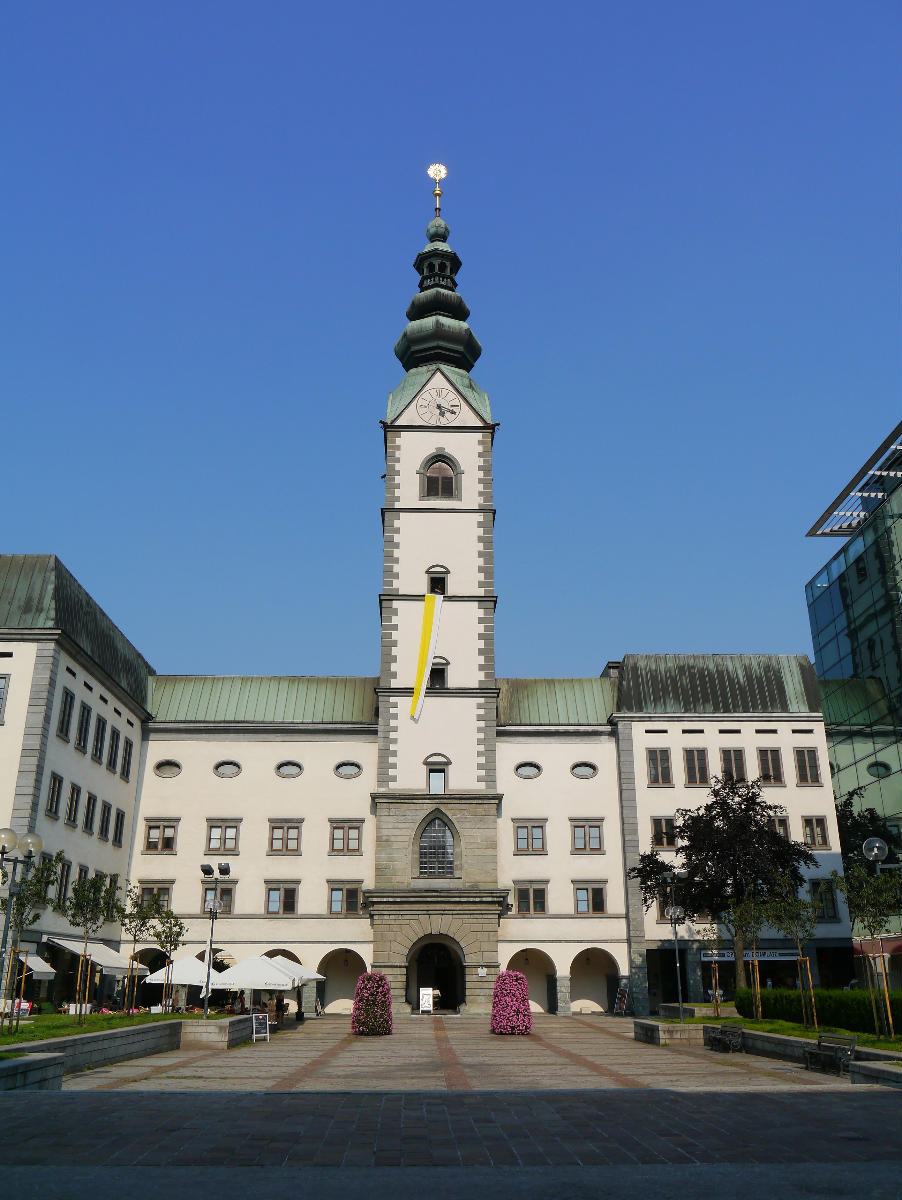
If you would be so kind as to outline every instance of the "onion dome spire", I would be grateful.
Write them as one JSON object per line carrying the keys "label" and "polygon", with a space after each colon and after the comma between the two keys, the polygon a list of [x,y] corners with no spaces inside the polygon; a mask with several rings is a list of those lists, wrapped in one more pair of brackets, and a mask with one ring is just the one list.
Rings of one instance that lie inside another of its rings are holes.
{"label": "onion dome spire", "polygon": [[481,346],[466,322],[470,311],[466,303],[457,291],[456,273],[461,268],[461,260],[447,242],[449,227],[440,215],[441,181],[448,173],[443,164],[432,164],[426,173],[434,180],[435,216],[426,228],[428,244],[417,256],[413,264],[420,276],[419,290],[406,310],[408,322],[393,350],[406,371],[428,363],[443,363],[469,371],[481,355]]}

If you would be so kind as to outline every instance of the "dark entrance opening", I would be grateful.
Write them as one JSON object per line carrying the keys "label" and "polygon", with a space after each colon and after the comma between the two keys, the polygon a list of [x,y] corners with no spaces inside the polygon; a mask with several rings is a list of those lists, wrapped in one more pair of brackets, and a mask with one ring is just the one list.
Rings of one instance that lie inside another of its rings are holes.
{"label": "dark entrance opening", "polygon": [[416,993],[415,1008],[419,1007],[419,993],[421,988],[433,988],[439,992],[441,998],[435,997],[435,1009],[456,1011],[462,1000],[462,969],[461,965],[449,947],[441,943],[427,943],[419,950],[416,961]]}

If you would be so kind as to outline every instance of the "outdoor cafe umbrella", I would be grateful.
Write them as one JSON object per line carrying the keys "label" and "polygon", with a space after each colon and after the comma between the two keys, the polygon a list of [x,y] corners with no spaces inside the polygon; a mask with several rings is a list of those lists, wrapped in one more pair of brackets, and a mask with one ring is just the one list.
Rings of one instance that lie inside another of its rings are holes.
{"label": "outdoor cafe umbrella", "polygon": [[269,959],[295,978],[296,986],[302,986],[308,982],[322,981],[326,978],[317,972],[305,967],[300,964],[281,955],[274,955]]}
{"label": "outdoor cafe umbrella", "polygon": [[[188,957],[172,962],[171,967],[171,972],[170,982],[175,986],[206,986],[207,970],[207,963],[194,957]],[[151,984],[164,984],[168,968],[164,968],[148,976],[143,982]],[[211,974],[211,985],[220,978],[214,970]]]}
{"label": "outdoor cafe umbrella", "polygon": [[[285,966],[263,956],[255,956],[244,960],[229,968],[218,976],[216,983],[217,988],[233,990],[290,991],[306,980],[298,978],[297,971],[305,971],[300,965],[284,959]],[[291,969],[285,969],[289,963]]]}

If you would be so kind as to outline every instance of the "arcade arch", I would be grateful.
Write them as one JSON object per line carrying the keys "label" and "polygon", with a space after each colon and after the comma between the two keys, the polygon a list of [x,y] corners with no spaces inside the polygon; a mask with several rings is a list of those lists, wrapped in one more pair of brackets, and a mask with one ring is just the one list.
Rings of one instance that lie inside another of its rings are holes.
{"label": "arcade arch", "polygon": [[508,962],[506,969],[520,971],[526,976],[528,988],[530,1011],[534,1013],[557,1012],[557,974],[555,964],[548,954],[536,948],[525,948],[515,953]]}
{"label": "arcade arch", "polygon": [[420,1008],[420,988],[431,988],[437,995],[434,1000],[434,1010],[457,1011],[466,1000],[466,992],[463,951],[458,943],[449,936],[440,934],[429,934],[415,941],[408,952],[405,996],[413,1011],[418,1012]]}
{"label": "arcade arch", "polygon": [[613,1011],[620,974],[619,966],[611,954],[601,948],[589,947],[579,952],[572,961],[570,971],[570,989],[571,1013],[593,1013]]}
{"label": "arcade arch", "polygon": [[350,1014],[352,1010],[354,993],[358,977],[367,970],[366,964],[358,953],[348,948],[339,948],[328,953],[323,957],[316,969],[326,979],[317,985],[317,996],[326,1014]]}

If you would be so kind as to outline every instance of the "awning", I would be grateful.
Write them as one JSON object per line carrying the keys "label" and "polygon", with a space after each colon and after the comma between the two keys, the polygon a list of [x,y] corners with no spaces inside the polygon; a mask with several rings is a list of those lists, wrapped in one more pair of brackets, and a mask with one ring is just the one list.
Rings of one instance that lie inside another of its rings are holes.
{"label": "awning", "polygon": [[[87,950],[95,966],[99,967],[103,973],[119,977],[127,974],[129,969],[129,960],[127,955],[123,955],[100,942],[88,941]],[[81,956],[84,950],[84,942],[48,936],[47,941],[63,949],[76,956]],[[140,974],[148,974],[148,968],[142,964],[135,962],[132,967]]]}
{"label": "awning", "polygon": [[26,959],[26,954],[20,952],[19,956],[19,960],[27,965],[27,969],[31,971],[35,979],[42,980],[54,978],[56,973],[49,963],[42,959],[36,954],[28,954]]}
{"label": "awning", "polygon": [[[205,987],[207,974],[207,964],[194,957],[189,957],[173,961],[170,982],[175,986],[194,986]],[[163,984],[166,980],[166,967],[148,976],[144,982],[151,984]],[[211,982],[214,988],[217,972],[214,968],[211,972]]]}
{"label": "awning", "polygon": [[[297,986],[295,972],[289,973],[270,959],[260,956],[254,956],[240,962],[219,975],[216,982],[216,988],[235,990],[274,990],[291,991]],[[293,968],[299,964],[292,964]]]}
{"label": "awning", "polygon": [[896,934],[882,938],[866,939],[856,939],[853,943],[853,948],[855,955],[895,955],[902,952],[902,940]]}

